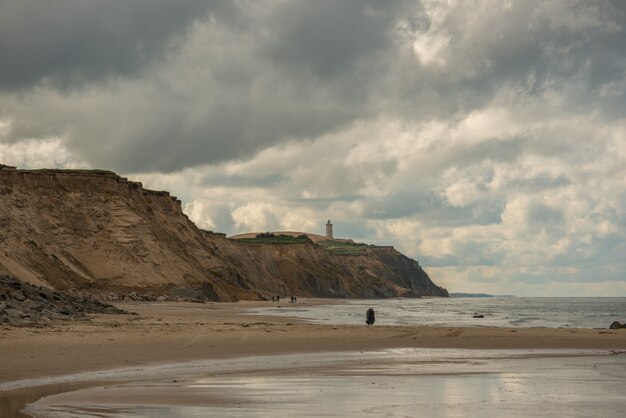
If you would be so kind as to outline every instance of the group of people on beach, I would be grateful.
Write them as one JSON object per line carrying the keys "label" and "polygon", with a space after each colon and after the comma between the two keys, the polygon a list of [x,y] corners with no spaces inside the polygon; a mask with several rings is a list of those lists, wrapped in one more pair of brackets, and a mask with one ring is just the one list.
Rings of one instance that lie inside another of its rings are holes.
{"label": "group of people on beach", "polygon": [[[280,296],[278,295],[272,295],[271,298],[272,302],[279,302],[280,300]],[[297,303],[297,297],[295,296],[291,296],[289,304],[290,303]]]}
{"label": "group of people on beach", "polygon": [[[374,309],[370,307],[366,312],[366,324],[369,325],[373,325],[375,322],[375,314]],[[278,295],[272,295],[271,298],[272,302],[279,302],[280,300],[280,296]],[[297,298],[296,296],[291,296],[290,298],[290,302],[288,303],[297,303]]]}

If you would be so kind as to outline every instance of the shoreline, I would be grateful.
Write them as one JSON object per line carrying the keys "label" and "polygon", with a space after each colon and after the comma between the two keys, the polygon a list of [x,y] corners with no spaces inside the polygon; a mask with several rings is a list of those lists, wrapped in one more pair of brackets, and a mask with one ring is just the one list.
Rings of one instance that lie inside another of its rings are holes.
{"label": "shoreline", "polygon": [[[0,350],[5,366],[0,367],[0,399],[10,396],[15,400],[27,392],[36,392],[37,385],[7,392],[9,382],[125,368],[141,369],[171,363],[212,360],[216,361],[256,356],[336,352],[367,352],[398,348],[458,349],[473,350],[626,350],[626,330],[591,329],[520,328],[397,326],[335,325],[311,323],[288,317],[248,315],[246,311],[253,308],[272,306],[267,302],[212,303],[205,304],[183,303],[119,303],[115,305],[139,315],[95,315],[90,323],[58,323],[46,328],[24,328],[0,327]],[[310,299],[286,307],[308,306],[343,302],[339,300]],[[114,379],[82,383],[77,387],[84,387],[116,380]],[[31,396],[24,398],[28,402],[35,400]],[[57,390],[59,386],[52,385],[49,390]]]}
{"label": "shoreline", "polygon": [[[115,305],[139,315],[95,315],[91,322],[58,323],[46,328],[26,328],[0,327],[0,350],[4,362],[12,367],[0,367],[0,383],[21,379],[167,362],[260,355],[329,351],[357,351],[393,348],[542,349],[589,349],[626,350],[626,330],[570,328],[437,327],[401,325],[337,325],[310,323],[290,317],[247,315],[245,309],[267,306],[267,302],[197,304],[191,303],[120,303]],[[310,300],[307,305],[342,302],[333,300],[328,301]]]}

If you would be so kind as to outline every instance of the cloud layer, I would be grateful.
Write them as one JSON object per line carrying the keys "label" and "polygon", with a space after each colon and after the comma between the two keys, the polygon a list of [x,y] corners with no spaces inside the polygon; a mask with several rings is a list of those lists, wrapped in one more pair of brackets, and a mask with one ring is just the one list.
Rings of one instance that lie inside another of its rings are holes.
{"label": "cloud layer", "polygon": [[333,219],[337,235],[392,245],[421,261],[436,282],[452,290],[529,295],[626,295],[626,216],[626,55],[626,10],[620,2],[553,1],[403,2],[324,1],[206,2],[98,2],[66,0],[43,6],[29,1],[0,2],[0,54],[9,65],[0,67],[0,161],[20,166],[95,167],[112,169],[140,180],[150,187],[169,190],[183,198],[187,212],[200,226],[233,234],[246,231],[288,229],[322,233],[326,218]]}

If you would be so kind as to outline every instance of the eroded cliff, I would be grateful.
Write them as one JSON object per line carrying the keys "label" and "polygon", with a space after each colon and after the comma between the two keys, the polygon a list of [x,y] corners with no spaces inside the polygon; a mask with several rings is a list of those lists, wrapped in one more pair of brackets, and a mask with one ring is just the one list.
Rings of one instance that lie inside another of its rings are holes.
{"label": "eroded cliff", "polygon": [[199,230],[182,211],[180,201],[168,193],[144,189],[140,183],[130,181],[111,172],[96,170],[20,170],[0,165],[0,274],[10,274],[34,284],[63,290],[76,289],[90,292],[148,290],[156,294],[165,293],[176,288],[203,288],[210,297],[218,300],[257,299],[272,294],[335,297],[379,297],[432,295],[447,296],[446,290],[436,287],[416,262],[389,248],[369,248],[362,255],[336,255],[311,242],[288,244],[250,244],[227,239],[226,235]]}

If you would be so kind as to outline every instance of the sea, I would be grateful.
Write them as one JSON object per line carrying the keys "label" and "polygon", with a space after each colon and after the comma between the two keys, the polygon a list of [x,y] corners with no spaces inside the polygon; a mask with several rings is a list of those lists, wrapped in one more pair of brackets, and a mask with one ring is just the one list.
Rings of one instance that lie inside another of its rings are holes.
{"label": "sea", "polygon": [[[363,300],[359,299],[347,299],[342,303],[315,305],[283,303],[274,303],[270,306],[252,310],[251,314],[295,317],[317,323],[340,324],[365,324],[365,313],[371,306],[376,312],[376,325],[401,325],[479,327],[592,328],[608,328],[613,321],[626,322],[626,297],[499,297],[424,298]],[[298,302],[307,302],[301,298]]]}

